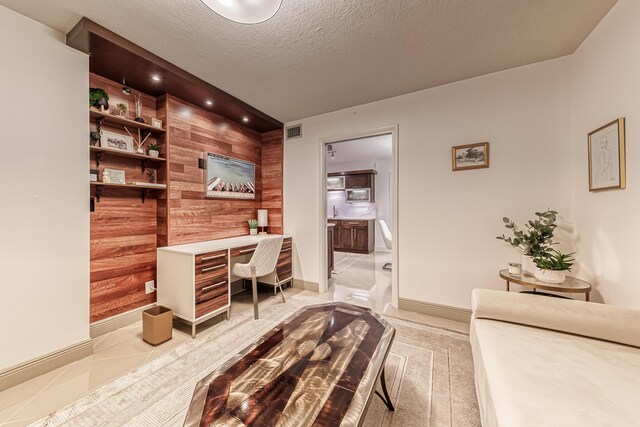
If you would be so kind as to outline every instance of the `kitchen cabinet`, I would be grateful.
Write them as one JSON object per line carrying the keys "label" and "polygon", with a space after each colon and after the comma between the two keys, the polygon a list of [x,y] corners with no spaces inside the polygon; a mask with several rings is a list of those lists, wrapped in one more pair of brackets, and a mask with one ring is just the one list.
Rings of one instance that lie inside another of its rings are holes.
{"label": "kitchen cabinet", "polygon": [[334,247],[336,251],[367,254],[373,252],[375,247],[375,235],[374,220],[356,220],[328,219],[329,223],[335,224],[334,237]]}
{"label": "kitchen cabinet", "polygon": [[327,191],[357,190],[355,191],[368,189],[368,202],[375,202],[375,177],[377,173],[374,169],[366,170],[340,172],[333,172],[328,174],[327,183]]}

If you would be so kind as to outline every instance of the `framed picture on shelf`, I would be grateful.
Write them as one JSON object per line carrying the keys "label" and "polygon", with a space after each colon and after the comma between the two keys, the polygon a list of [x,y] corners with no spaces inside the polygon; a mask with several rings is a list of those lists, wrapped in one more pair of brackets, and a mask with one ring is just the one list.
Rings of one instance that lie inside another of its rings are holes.
{"label": "framed picture on shelf", "polygon": [[210,198],[254,199],[255,199],[255,163],[210,153],[205,153],[205,197]]}
{"label": "framed picture on shelf", "polygon": [[489,167],[489,142],[484,142],[482,143],[470,144],[452,147],[452,170],[454,171],[474,169],[485,168]]}
{"label": "framed picture on shelf", "polygon": [[624,189],[626,185],[625,134],[625,118],[619,118],[595,130],[588,134],[588,158],[589,180],[589,191],[595,191],[613,189]]}
{"label": "framed picture on shelf", "polygon": [[104,168],[102,175],[102,182],[104,183],[121,184],[125,184],[125,171],[123,170],[107,168]]}
{"label": "framed picture on shelf", "polygon": [[116,149],[124,151],[133,152],[134,150],[134,142],[132,137],[128,135],[124,135],[110,131],[102,130],[101,141],[101,147],[105,148]]}
{"label": "framed picture on shelf", "polygon": [[155,118],[151,118],[151,126],[155,128],[162,129],[162,120]]}

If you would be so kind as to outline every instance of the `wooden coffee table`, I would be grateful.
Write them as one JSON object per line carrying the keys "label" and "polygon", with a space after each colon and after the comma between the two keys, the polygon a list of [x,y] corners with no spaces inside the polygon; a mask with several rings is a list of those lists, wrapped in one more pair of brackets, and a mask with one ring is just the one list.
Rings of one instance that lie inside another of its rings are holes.
{"label": "wooden coffee table", "polygon": [[343,303],[333,303],[306,307],[291,316],[199,382],[195,389],[184,426],[358,426],[363,423],[369,403],[373,395],[378,378],[381,382],[382,394],[376,391],[389,410],[394,410],[386,388],[384,377],[384,365],[395,335],[395,329],[371,310]]}
{"label": "wooden coffee table", "polygon": [[[510,283],[513,283],[534,289],[532,293],[538,293],[537,289],[566,293],[585,293],[585,300],[590,301],[591,284],[583,280],[567,276],[564,282],[558,284],[554,284],[541,281],[532,276],[527,275],[515,276],[509,274],[508,269],[504,269],[499,271],[499,276],[506,281],[506,290],[510,291]],[[544,294],[548,296],[552,294]]]}

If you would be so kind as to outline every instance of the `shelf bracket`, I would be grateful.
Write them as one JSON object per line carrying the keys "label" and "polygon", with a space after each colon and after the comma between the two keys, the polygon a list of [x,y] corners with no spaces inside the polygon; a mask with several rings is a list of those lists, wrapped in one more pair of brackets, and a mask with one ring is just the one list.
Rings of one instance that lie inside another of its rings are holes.
{"label": "shelf bracket", "polygon": [[103,188],[103,186],[97,186],[95,187],[96,193],[96,199],[98,203],[100,202],[100,198],[102,194]]}
{"label": "shelf bracket", "polygon": [[99,167],[104,153],[100,151],[98,151],[95,153],[96,161],[96,167]]}
{"label": "shelf bracket", "polygon": [[141,172],[144,173],[149,164],[149,163],[148,159],[142,159],[141,162]]}
{"label": "shelf bracket", "polygon": [[141,189],[141,199],[142,203],[144,203],[146,198],[149,193],[150,190],[145,188],[146,189]]}
{"label": "shelf bracket", "polygon": [[97,118],[96,119],[96,130],[97,132],[101,132],[101,129],[103,125],[104,119],[103,117],[99,117]]}

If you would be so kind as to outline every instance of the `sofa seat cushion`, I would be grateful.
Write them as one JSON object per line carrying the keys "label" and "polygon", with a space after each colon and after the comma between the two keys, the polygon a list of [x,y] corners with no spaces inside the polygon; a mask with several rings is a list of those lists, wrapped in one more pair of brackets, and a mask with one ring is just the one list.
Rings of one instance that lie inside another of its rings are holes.
{"label": "sofa seat cushion", "polygon": [[505,426],[509,427],[530,426],[637,426],[640,419],[640,348],[539,328],[494,320],[476,318],[472,321],[471,334],[477,389],[483,426]]}

